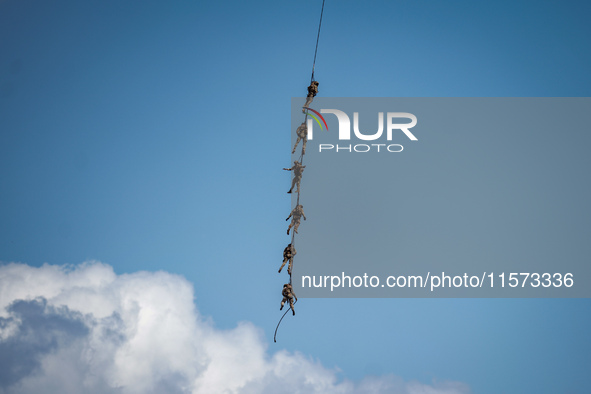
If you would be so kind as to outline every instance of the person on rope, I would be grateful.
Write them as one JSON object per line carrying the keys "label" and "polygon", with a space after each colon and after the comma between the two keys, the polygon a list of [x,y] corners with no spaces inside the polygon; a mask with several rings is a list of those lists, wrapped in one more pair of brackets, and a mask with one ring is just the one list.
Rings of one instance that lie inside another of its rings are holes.
{"label": "person on rope", "polygon": [[308,132],[307,126],[305,122],[304,122],[296,129],[297,139],[292,151],[292,154],[294,154],[298,145],[300,141],[304,141],[301,143],[303,144],[302,149],[302,154],[305,154],[307,140]]}
{"label": "person on rope", "polygon": [[295,249],[292,245],[291,242],[284,250],[283,255],[284,259],[282,264],[278,272],[280,273],[287,261],[289,261],[288,270],[288,274],[291,275],[293,264],[293,259],[294,257],[297,253]]}
{"label": "person on rope", "polygon": [[302,164],[298,161],[294,161],[294,165],[290,168],[283,168],[283,170],[292,171],[293,169],[294,173],[294,176],[290,190],[286,193],[292,193],[294,186],[298,186],[297,187],[296,193],[300,193],[300,184],[302,176],[303,171],[306,166],[300,165]]}
{"label": "person on rope", "polygon": [[[319,82],[313,80],[308,88],[307,87],[308,91],[307,98],[304,107],[309,107],[312,102],[314,97],[317,95]],[[302,112],[305,113],[305,109],[303,109]]]}
{"label": "person on rope", "polygon": [[291,212],[286,221],[290,219],[291,216],[292,220],[287,230],[287,235],[289,235],[290,229],[293,227],[295,233],[298,234],[298,230],[300,223],[301,217],[303,217],[305,221],[306,219],[303,209],[303,206],[300,204],[295,207]]}
{"label": "person on rope", "polygon": [[294,292],[292,287],[291,284],[284,284],[282,292],[283,298],[281,302],[281,305],[280,310],[282,310],[286,302],[289,302],[290,307],[292,310],[293,315],[295,316],[294,301],[294,297],[296,302],[297,301],[297,297]]}

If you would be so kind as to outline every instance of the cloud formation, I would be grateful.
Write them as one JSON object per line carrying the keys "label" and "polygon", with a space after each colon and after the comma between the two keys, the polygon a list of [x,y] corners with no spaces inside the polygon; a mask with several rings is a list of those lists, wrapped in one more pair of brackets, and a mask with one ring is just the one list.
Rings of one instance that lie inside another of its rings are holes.
{"label": "cloud formation", "polygon": [[407,382],[393,375],[365,378],[359,382],[339,381],[335,370],[328,369],[304,355],[281,350],[270,356],[261,330],[248,322],[239,323],[233,330],[218,330],[199,313],[193,301],[193,286],[182,277],[164,272],[139,272],[131,274],[116,275],[110,266],[97,262],[88,262],[75,267],[44,265],[38,268],[13,263],[0,266],[0,394],[33,393],[123,393],[341,393],[462,394],[471,392],[465,384],[454,382],[427,385],[417,382]]}

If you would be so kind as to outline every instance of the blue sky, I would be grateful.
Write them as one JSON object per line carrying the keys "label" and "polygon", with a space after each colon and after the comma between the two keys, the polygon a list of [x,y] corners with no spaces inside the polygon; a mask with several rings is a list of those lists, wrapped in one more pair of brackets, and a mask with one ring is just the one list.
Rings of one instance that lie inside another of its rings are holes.
{"label": "blue sky", "polygon": [[[516,299],[428,300],[406,299],[301,299],[296,317],[284,320],[277,345],[272,343],[283,277],[276,274],[286,241],[284,220],[290,209],[289,174],[280,169],[290,164],[290,98],[305,95],[309,81],[321,1],[279,2],[32,1],[0,0],[0,262],[21,262],[31,266],[76,264],[95,259],[111,266],[117,274],[163,271],[184,276],[195,287],[195,302],[201,314],[212,318],[217,329],[230,330],[243,320],[263,329],[270,354],[283,349],[318,359],[326,368],[339,367],[338,377],[359,380],[365,376],[392,374],[427,384],[446,380],[464,382],[476,393],[588,392],[586,375],[591,368],[589,300]],[[332,97],[481,97],[587,97],[591,89],[590,3],[581,1],[413,2],[327,0],[316,66],[320,95]]]}

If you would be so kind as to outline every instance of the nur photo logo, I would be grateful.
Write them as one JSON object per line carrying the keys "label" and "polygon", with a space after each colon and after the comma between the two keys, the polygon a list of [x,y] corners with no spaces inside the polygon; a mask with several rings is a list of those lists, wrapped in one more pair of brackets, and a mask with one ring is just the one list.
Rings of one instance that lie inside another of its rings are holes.
{"label": "nur photo logo", "polygon": [[[396,143],[390,143],[396,134],[404,135],[411,141],[419,141],[410,129],[417,125],[418,120],[414,114],[406,112],[377,112],[377,118],[378,122],[377,131],[371,132],[359,129],[360,116],[358,111],[353,112],[353,127],[351,127],[351,117],[344,111],[337,109],[322,109],[318,111],[308,107],[304,107],[310,117],[307,121],[307,138],[310,142],[314,137],[314,122],[320,127],[320,131],[328,127],[325,117],[321,114],[331,114],[335,116],[338,123],[338,131],[330,137],[336,141],[329,143],[318,143],[318,152],[350,152],[363,153],[372,151],[397,153],[403,151],[403,145]],[[352,142],[347,144],[343,142]]]}

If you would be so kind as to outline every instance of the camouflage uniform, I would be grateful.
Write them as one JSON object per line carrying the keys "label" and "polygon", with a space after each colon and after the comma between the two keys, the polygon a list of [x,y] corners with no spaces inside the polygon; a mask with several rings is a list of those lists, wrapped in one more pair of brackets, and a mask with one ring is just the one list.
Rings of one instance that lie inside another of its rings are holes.
{"label": "camouflage uniform", "polygon": [[284,250],[283,254],[284,260],[283,258],[283,263],[280,268],[278,272],[280,273],[287,261],[289,261],[288,270],[288,274],[291,275],[293,264],[293,259],[294,257],[297,253],[295,249],[292,245],[291,242]]}
{"label": "camouflage uniform", "polygon": [[[308,88],[308,93],[306,101],[304,107],[309,107],[317,93],[318,93],[318,86],[320,84],[316,81],[312,81],[312,82]],[[302,112],[305,113],[305,109],[303,109]]]}
{"label": "camouflage uniform", "polygon": [[294,154],[298,145],[301,140],[303,140],[302,154],[305,154],[307,139],[308,132],[307,127],[307,126],[304,121],[297,129],[296,132],[297,136],[297,140],[293,148],[292,153],[293,154]]}
{"label": "camouflage uniform", "polygon": [[294,316],[295,316],[294,303],[294,297],[297,302],[297,297],[293,291],[292,285],[288,284],[284,284],[282,292],[283,298],[281,302],[281,305],[280,310],[282,310],[284,306],[285,302],[289,302],[290,307],[292,310]]}
{"label": "camouflage uniform", "polygon": [[300,183],[305,166],[301,165],[299,161],[294,161],[294,165],[290,168],[283,168],[283,170],[294,171],[294,176],[290,190],[286,193],[291,193],[295,185],[296,186],[297,184],[297,189],[296,193],[300,193]]}
{"label": "camouflage uniform", "polygon": [[296,234],[298,233],[298,230],[300,223],[301,216],[302,217],[306,220],[302,205],[297,205],[291,212],[286,221],[287,221],[291,216],[292,220],[287,230],[287,235],[289,235],[290,229],[293,227]]}

